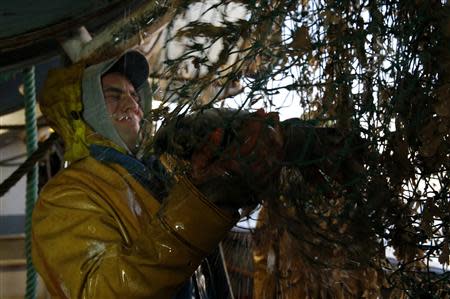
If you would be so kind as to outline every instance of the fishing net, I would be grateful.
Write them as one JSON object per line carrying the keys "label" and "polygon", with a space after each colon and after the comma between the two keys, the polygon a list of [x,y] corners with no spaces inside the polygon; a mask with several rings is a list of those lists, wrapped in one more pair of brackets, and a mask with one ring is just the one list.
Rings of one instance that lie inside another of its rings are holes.
{"label": "fishing net", "polygon": [[[141,49],[147,53],[153,69],[153,108],[147,119],[166,123],[211,108],[228,108],[250,111],[263,108],[267,111],[290,111],[296,118],[282,121],[288,142],[280,176],[274,183],[278,191],[260,202],[260,211],[255,226],[233,232],[224,246],[232,275],[236,276],[233,283],[237,298],[370,298],[446,298],[450,297],[449,257],[450,201],[449,197],[450,69],[450,10],[447,1],[407,1],[395,0],[347,1],[322,0],[280,1],[191,1],[180,3],[173,19],[164,29],[145,42]],[[185,145],[215,126],[205,121],[200,129],[183,131],[189,134],[173,143]],[[236,120],[228,115],[221,120],[224,127]]]}

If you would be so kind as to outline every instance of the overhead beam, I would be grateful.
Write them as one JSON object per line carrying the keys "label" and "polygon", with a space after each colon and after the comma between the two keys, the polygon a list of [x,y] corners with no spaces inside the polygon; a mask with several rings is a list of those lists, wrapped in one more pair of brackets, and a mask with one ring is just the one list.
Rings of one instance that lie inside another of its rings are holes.
{"label": "overhead beam", "polygon": [[176,13],[176,8],[169,5],[162,7],[159,1],[149,0],[144,3],[139,7],[136,8],[128,14],[109,25],[88,42],[83,45],[79,50],[80,52],[76,54],[70,54],[75,58],[74,62],[81,60],[85,60],[89,62],[97,62],[119,54],[126,50],[137,46],[172,20]]}

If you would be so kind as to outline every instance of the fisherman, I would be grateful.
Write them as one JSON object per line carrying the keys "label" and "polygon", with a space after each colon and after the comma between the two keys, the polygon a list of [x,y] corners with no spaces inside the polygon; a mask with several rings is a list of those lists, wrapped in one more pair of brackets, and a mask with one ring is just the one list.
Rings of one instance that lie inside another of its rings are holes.
{"label": "fisherman", "polygon": [[[240,218],[238,209],[250,204],[255,191],[242,185],[242,169],[252,169],[254,184],[264,185],[270,165],[266,163],[269,145],[275,150],[282,146],[281,133],[277,132],[264,139],[259,134],[261,125],[258,121],[242,132],[245,151],[236,150],[236,144],[223,148],[224,133],[220,130],[212,131],[202,146],[194,151],[191,160],[182,160],[165,152],[157,157],[141,153],[145,132],[144,108],[148,99],[139,95],[147,80],[149,69],[145,56],[133,50],[113,59],[87,66],[84,62],[50,72],[40,100],[41,110],[54,130],[63,138],[65,145],[65,159],[71,164],[50,180],[42,190],[33,213],[32,232],[33,239],[32,248],[33,262],[53,298],[129,298],[196,298],[191,276],[204,258],[211,254],[229,230]],[[244,164],[240,156],[252,156],[253,165]],[[264,148],[257,145],[262,140],[266,141]],[[221,155],[217,150],[220,146],[223,150]]]}

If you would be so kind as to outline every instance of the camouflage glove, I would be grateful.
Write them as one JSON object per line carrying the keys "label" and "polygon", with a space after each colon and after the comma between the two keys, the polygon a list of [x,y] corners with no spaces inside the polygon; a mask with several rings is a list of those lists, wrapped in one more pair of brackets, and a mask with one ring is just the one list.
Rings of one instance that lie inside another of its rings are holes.
{"label": "camouflage glove", "polygon": [[283,137],[277,113],[265,113],[262,109],[255,112],[244,117],[239,127],[233,132],[227,132],[222,128],[215,129],[209,136],[206,143],[198,150],[194,152],[191,158],[191,180],[201,189],[210,193],[215,190],[219,194],[214,195],[212,200],[221,204],[241,207],[255,204],[268,192],[276,188],[283,155]]}
{"label": "camouflage glove", "polygon": [[155,138],[155,152],[167,152],[190,162],[191,168],[188,174],[193,182],[210,200],[219,205],[231,207],[243,207],[253,205],[260,200],[262,195],[277,185],[283,150],[283,137],[277,113],[265,113],[262,109],[250,114],[231,110],[212,109],[205,112],[178,118],[159,130]]}

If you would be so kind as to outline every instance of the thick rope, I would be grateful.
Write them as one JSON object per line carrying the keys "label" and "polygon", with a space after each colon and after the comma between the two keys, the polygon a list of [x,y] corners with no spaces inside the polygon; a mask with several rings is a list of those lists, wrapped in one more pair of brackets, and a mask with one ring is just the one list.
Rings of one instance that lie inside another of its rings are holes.
{"label": "thick rope", "polygon": [[[27,175],[26,204],[25,233],[25,251],[27,263],[26,291],[25,296],[26,299],[36,299],[36,273],[32,263],[31,250],[31,216],[38,193],[38,165],[34,163]],[[35,70],[33,66],[24,70],[24,84],[25,106],[26,128],[26,141],[27,153],[29,157],[36,151],[38,146],[37,141],[37,128],[36,113],[35,74]]]}
{"label": "thick rope", "polygon": [[4,72],[0,73],[0,83],[8,82],[9,81],[13,79],[14,79],[15,75],[16,75],[16,71],[10,71],[8,72]]}
{"label": "thick rope", "polygon": [[0,184],[0,197],[7,193],[19,180],[33,168],[33,166],[45,156],[47,152],[56,140],[57,140],[58,136],[56,133],[52,133],[48,139],[41,143],[39,143],[38,149],[34,152],[5,180]]}

